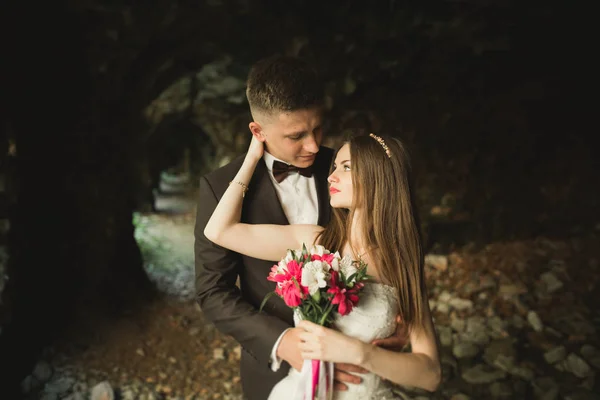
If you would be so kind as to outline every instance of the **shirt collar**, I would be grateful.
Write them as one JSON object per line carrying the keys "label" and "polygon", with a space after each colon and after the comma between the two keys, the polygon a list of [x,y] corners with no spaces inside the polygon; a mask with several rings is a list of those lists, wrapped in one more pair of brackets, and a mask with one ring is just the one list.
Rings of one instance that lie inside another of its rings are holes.
{"label": "shirt collar", "polygon": [[272,174],[272,170],[274,161],[276,161],[285,162],[275,157],[269,153],[265,150],[263,153],[263,159],[269,172]]}

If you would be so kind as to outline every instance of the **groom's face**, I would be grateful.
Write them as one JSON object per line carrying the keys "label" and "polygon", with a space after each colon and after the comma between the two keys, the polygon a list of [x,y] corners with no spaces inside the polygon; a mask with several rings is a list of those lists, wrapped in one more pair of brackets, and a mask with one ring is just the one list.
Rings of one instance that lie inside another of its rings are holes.
{"label": "groom's face", "polygon": [[[322,138],[322,118],[320,109],[313,108],[286,112],[276,113],[263,119],[261,122],[254,122],[259,125],[261,136],[257,137],[264,142],[266,150],[275,157],[285,162],[302,168],[312,165],[320,146]],[[251,123],[250,127],[253,133],[255,132]]]}

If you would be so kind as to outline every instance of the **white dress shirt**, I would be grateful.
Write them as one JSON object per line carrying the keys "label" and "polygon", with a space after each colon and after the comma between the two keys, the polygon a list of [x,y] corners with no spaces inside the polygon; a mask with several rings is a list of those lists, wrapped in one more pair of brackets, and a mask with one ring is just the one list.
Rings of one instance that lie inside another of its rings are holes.
{"label": "white dress shirt", "polygon": [[[288,176],[280,183],[275,180],[272,170],[274,160],[283,162],[265,151],[263,157],[269,172],[269,178],[271,179],[283,210],[290,224],[317,224],[319,215],[317,191],[314,175],[311,177],[305,177],[296,172],[290,172]],[[280,368],[281,360],[276,355],[277,349],[283,336],[287,331],[286,329],[274,344],[271,354],[271,370],[276,371]]]}

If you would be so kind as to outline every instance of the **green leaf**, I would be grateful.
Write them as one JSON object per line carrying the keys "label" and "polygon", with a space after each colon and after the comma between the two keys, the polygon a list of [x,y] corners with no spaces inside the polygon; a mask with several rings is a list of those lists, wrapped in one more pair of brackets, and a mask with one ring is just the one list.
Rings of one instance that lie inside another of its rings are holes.
{"label": "green leaf", "polygon": [[275,292],[271,292],[267,294],[261,303],[260,307],[259,308],[259,312],[261,312],[269,298],[276,294]]}

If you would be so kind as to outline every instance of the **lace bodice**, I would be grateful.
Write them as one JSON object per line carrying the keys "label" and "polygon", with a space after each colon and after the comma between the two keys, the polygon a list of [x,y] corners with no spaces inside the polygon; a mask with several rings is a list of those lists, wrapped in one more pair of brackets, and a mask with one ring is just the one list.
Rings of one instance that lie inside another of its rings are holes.
{"label": "lace bodice", "polygon": [[[396,300],[395,289],[383,284],[371,282],[365,284],[358,306],[354,307],[351,313],[345,316],[337,316],[335,322],[335,329],[366,342],[388,337],[394,334],[396,326],[395,318],[398,312]],[[391,400],[395,398],[391,390],[391,386],[382,381],[380,377],[373,374],[360,374],[363,380],[361,384],[348,384],[350,390],[342,392],[337,392],[333,395],[335,400],[369,400]],[[300,374],[292,368],[288,377],[279,383],[275,388],[268,400],[289,398],[289,388],[294,387],[294,381]]]}
{"label": "lace bodice", "polygon": [[353,309],[351,313],[345,316],[338,315],[335,321],[335,328],[348,335],[359,339],[364,342],[370,342],[376,339],[388,337],[395,332],[396,324],[395,320],[398,312],[396,302],[395,289],[389,286],[378,283],[365,283],[364,292],[361,297],[358,306]]}
{"label": "lace bodice", "polygon": [[[398,312],[396,300],[395,289],[389,286],[378,283],[367,283],[358,305],[351,313],[343,317],[338,315],[335,322],[335,328],[348,335],[359,339],[365,342],[370,342],[374,340],[389,337],[395,333],[396,325],[395,319]],[[337,400],[348,399],[368,399],[389,400],[393,398],[390,386],[381,381],[381,378],[373,374],[362,374],[363,382],[357,385],[349,384],[348,392],[339,392],[333,397]]]}

